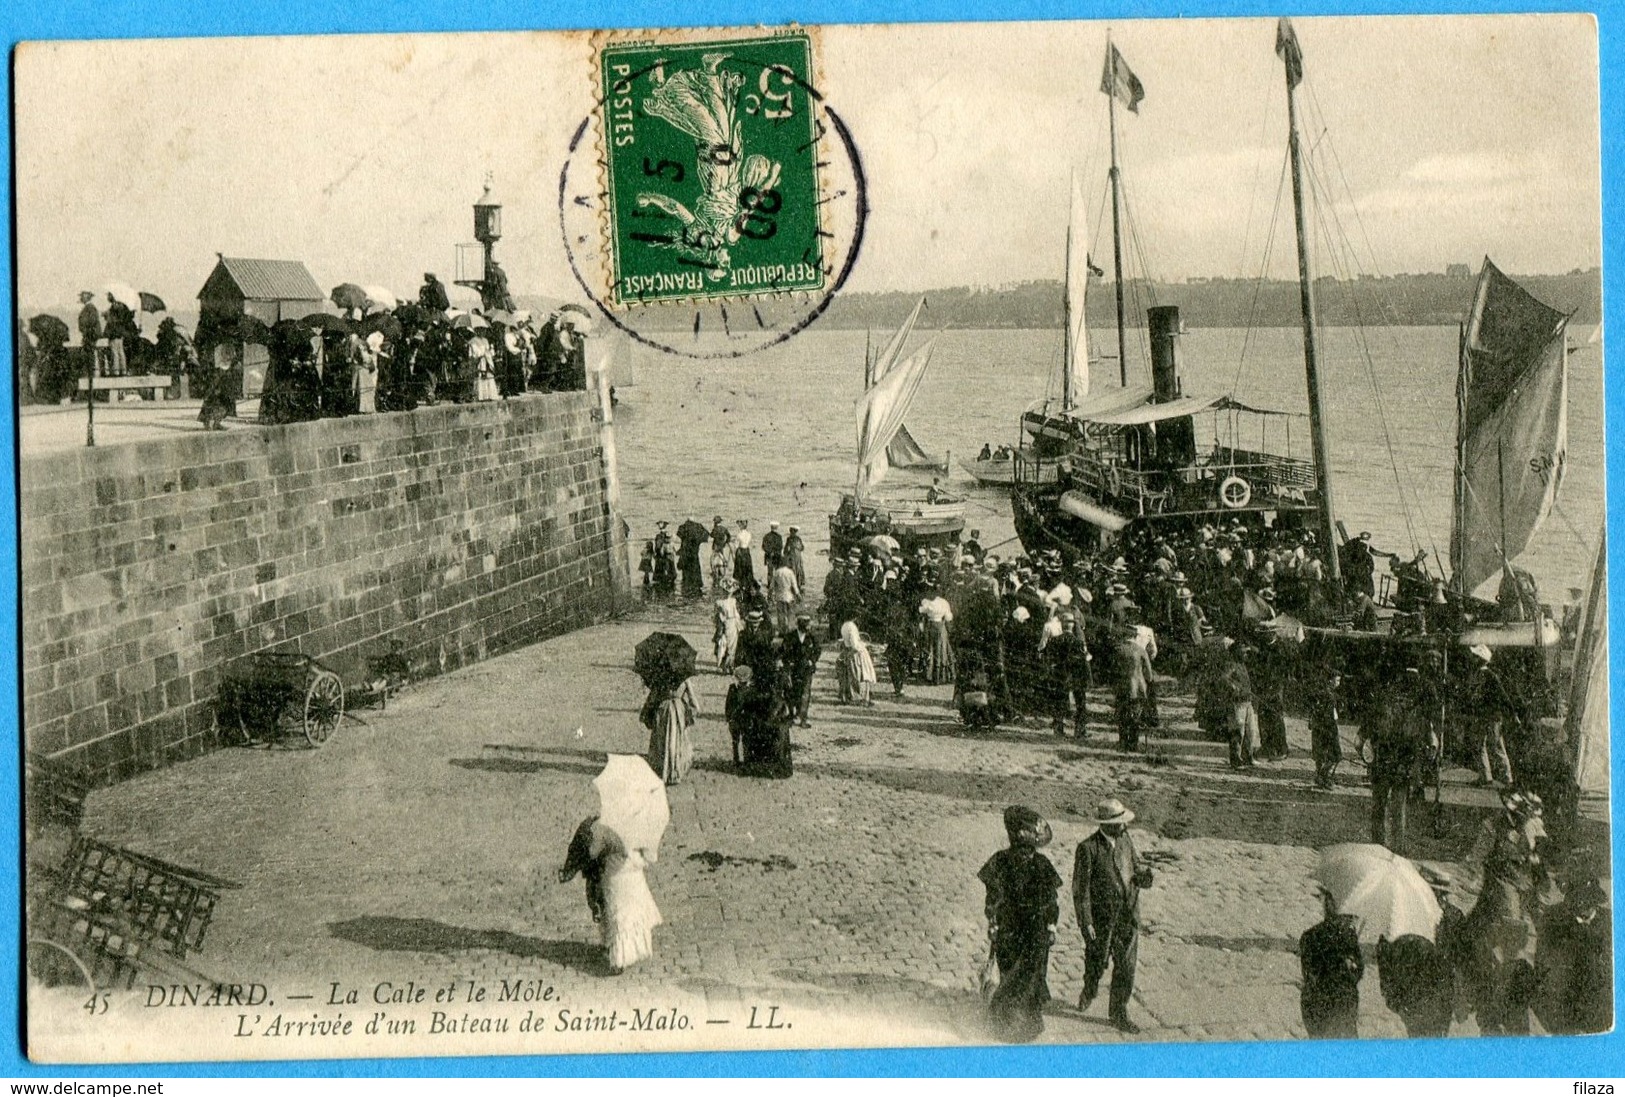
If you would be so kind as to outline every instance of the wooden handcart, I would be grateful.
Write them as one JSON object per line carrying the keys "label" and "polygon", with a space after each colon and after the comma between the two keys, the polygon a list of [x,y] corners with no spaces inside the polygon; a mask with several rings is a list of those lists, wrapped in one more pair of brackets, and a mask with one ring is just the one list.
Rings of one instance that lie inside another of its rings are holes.
{"label": "wooden handcart", "polygon": [[224,680],[216,700],[216,725],[223,742],[269,745],[301,737],[313,748],[325,743],[345,714],[345,688],[337,673],[313,657],[295,653],[268,652],[251,655],[244,665]]}

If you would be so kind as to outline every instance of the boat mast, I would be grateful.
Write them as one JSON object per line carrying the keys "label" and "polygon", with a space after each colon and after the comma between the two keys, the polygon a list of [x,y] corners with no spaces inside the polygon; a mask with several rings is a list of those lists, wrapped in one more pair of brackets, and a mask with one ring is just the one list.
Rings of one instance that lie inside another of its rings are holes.
{"label": "boat mast", "polygon": [[1108,62],[1112,71],[1111,90],[1108,95],[1111,164],[1109,174],[1112,196],[1112,214],[1117,334],[1119,352],[1120,384],[1127,387],[1125,312],[1125,295],[1120,222],[1121,190],[1115,105],[1116,101],[1116,57],[1108,30],[1107,49]]}
{"label": "boat mast", "polygon": [[1063,281],[1063,346],[1062,369],[1062,412],[1070,411],[1073,406],[1072,381],[1072,361],[1071,334],[1072,328],[1070,279],[1072,268],[1073,227],[1069,220],[1066,240],[1065,265],[1066,276]]}
{"label": "boat mast", "polygon": [[1284,59],[1288,97],[1289,141],[1299,273],[1305,371],[1310,413],[1313,457],[1315,462],[1320,524],[1318,535],[1326,559],[1328,576],[1334,585],[1341,586],[1338,545],[1335,539],[1333,494],[1325,429],[1325,413],[1318,383],[1317,363],[1316,318],[1308,234],[1305,218],[1303,158],[1297,111],[1296,89],[1302,78],[1301,53],[1289,20],[1283,18],[1279,21],[1277,51]]}
{"label": "boat mast", "polygon": [[1459,323],[1458,348],[1458,374],[1456,390],[1457,411],[1451,557],[1451,566],[1454,570],[1452,581],[1458,598],[1465,597],[1461,564],[1465,556],[1465,547],[1463,543],[1467,485],[1466,480],[1465,430],[1466,398],[1469,382],[1469,367],[1466,355],[1467,337],[1467,325],[1465,320]]}

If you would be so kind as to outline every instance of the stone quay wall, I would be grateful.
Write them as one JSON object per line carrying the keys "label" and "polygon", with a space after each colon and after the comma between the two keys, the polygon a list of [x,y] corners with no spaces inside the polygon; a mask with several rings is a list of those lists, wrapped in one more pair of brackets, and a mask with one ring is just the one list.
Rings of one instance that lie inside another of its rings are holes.
{"label": "stone quay wall", "polygon": [[22,665],[24,742],[30,752],[53,757],[100,785],[216,746],[213,703],[220,683],[259,651],[303,652],[333,666],[348,687],[363,680],[368,661],[401,640],[415,676],[431,675],[607,618],[630,592],[624,529],[613,511],[594,393],[533,394],[516,399],[231,431],[189,433],[162,440],[25,457],[20,467]]}

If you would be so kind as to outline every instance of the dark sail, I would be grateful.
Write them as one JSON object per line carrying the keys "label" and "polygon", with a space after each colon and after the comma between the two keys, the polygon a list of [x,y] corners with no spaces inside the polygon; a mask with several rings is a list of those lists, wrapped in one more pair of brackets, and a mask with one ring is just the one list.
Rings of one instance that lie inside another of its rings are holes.
{"label": "dark sail", "polygon": [[1469,594],[1516,559],[1549,513],[1560,489],[1566,461],[1567,409],[1566,315],[1536,300],[1486,259],[1464,333],[1458,382],[1459,421],[1458,448],[1459,497],[1452,546],[1452,566],[1461,591]]}

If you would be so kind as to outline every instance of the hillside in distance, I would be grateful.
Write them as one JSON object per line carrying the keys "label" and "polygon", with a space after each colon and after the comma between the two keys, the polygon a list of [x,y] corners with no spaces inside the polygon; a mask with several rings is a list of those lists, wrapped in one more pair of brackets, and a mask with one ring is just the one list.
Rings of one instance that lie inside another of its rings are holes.
{"label": "hillside in distance", "polygon": [[[1343,282],[1327,277],[1316,281],[1316,301],[1321,324],[1331,326],[1379,325],[1422,326],[1457,324],[1469,309],[1476,280],[1475,275],[1413,274]],[[1146,308],[1155,305],[1178,305],[1183,323],[1192,327],[1294,327],[1300,323],[1298,282],[1216,278],[1176,283],[1129,281],[1125,297],[1126,323],[1142,327]],[[921,322],[930,327],[1043,329],[1063,327],[1062,284],[1058,281],[1034,281],[995,289],[954,287],[925,292],[928,305]],[[1538,299],[1562,311],[1572,312],[1575,325],[1599,324],[1601,317],[1601,270],[1594,269],[1557,275],[1512,275]],[[828,327],[885,329],[896,326],[921,295],[916,292],[840,293],[818,324]],[[1115,326],[1115,289],[1111,281],[1096,279],[1089,288],[1087,316],[1092,329],[1105,331]]]}

